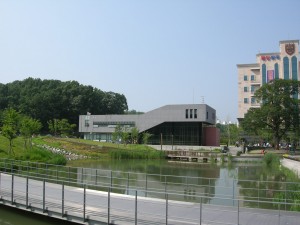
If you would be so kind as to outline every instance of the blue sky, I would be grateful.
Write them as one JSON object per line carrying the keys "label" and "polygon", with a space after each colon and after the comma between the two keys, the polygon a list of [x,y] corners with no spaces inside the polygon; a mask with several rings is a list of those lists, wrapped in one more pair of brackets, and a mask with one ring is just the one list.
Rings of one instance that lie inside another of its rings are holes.
{"label": "blue sky", "polygon": [[255,63],[255,55],[260,52],[278,52],[280,40],[300,39],[300,0],[294,0],[175,0],[0,0],[0,83],[6,83],[31,77],[44,79],[75,80],[85,85],[91,85],[104,91],[111,91],[123,94],[127,97],[129,109],[146,112],[167,104],[187,104],[204,102],[217,110],[217,117],[221,120],[237,121],[237,71],[236,64],[247,63]]}

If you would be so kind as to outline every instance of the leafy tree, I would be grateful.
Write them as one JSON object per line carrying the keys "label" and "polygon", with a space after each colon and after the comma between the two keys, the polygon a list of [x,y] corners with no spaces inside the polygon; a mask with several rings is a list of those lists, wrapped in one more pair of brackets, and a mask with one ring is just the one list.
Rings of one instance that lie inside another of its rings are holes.
{"label": "leafy tree", "polygon": [[122,134],[122,143],[125,145],[128,143],[130,135],[128,131],[125,129],[123,130],[121,136]]}
{"label": "leafy tree", "polygon": [[150,138],[150,137],[153,135],[147,132],[144,132],[142,137],[143,141],[143,144],[148,144],[148,142]]}
{"label": "leafy tree", "polygon": [[57,119],[52,119],[54,120],[50,120],[48,121],[48,125],[49,131],[53,134],[55,135],[53,136],[57,136],[57,135],[59,131],[59,123]]}
{"label": "leafy tree", "polygon": [[295,80],[274,80],[273,82],[265,84],[258,90],[255,93],[255,97],[261,104],[261,108],[253,108],[248,111],[244,119],[241,124],[245,131],[259,135],[263,132],[269,132],[272,134],[274,143],[275,143],[277,149],[279,148],[279,144],[282,138],[289,132],[296,132],[299,128],[299,101],[296,97],[299,92],[300,82]]}
{"label": "leafy tree", "polygon": [[58,135],[62,135],[67,136],[72,134],[73,133],[76,126],[75,124],[70,124],[67,119],[54,119],[49,121],[48,122],[49,129],[55,136]]}
{"label": "leafy tree", "polygon": [[24,147],[27,148],[27,140],[29,140],[30,147],[32,150],[32,137],[33,135],[38,133],[42,127],[42,125],[40,121],[35,119],[33,119],[27,116],[23,116],[21,119],[20,126],[20,134],[23,136],[24,140]]}
{"label": "leafy tree", "polygon": [[13,148],[13,138],[14,140],[17,136],[19,127],[20,115],[17,111],[11,108],[7,108],[9,109],[4,110],[2,116],[2,125],[3,123],[2,130],[2,135],[8,139],[9,141],[9,154],[13,153],[14,155]]}
{"label": "leafy tree", "polygon": [[137,127],[133,127],[131,130],[131,136],[132,142],[133,144],[137,144],[138,142],[139,135],[139,131]]}
{"label": "leafy tree", "polygon": [[115,128],[114,132],[112,134],[112,141],[114,142],[118,142],[119,144],[119,141],[122,137],[122,131],[123,133],[121,125],[118,124]]}
{"label": "leafy tree", "polygon": [[46,123],[54,118],[60,119],[68,118],[69,124],[78,124],[78,116],[89,112],[93,114],[123,114],[128,110],[127,101],[124,95],[112,92],[104,92],[99,89],[89,86],[82,85],[75,81],[70,81],[64,82],[57,80],[45,80],[30,78],[28,78],[22,81],[16,81],[6,84],[0,84],[0,109],[11,107],[23,114],[39,120],[43,126],[44,132],[48,131],[49,125]]}

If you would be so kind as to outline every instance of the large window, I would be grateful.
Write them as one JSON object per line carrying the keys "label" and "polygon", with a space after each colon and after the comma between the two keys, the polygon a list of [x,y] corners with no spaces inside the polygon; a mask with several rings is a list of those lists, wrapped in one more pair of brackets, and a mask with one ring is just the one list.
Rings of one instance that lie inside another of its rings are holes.
{"label": "large window", "polygon": [[284,73],[284,79],[287,79],[288,81],[289,77],[289,58],[288,57],[284,57],[283,59]]}
{"label": "large window", "polygon": [[298,64],[297,59],[297,57],[295,56],[293,56],[291,62],[292,60],[292,79],[294,80],[298,80],[298,78],[297,73],[298,75],[297,68],[297,62]]}
{"label": "large window", "polygon": [[248,87],[244,87],[244,92],[248,92]]}
{"label": "large window", "polygon": [[248,98],[244,98],[244,103],[247,104],[248,102]]}
{"label": "large window", "polygon": [[251,81],[255,81],[255,75],[251,75]]}
{"label": "large window", "polygon": [[279,68],[278,63],[275,63],[275,79],[279,79]]}
{"label": "large window", "polygon": [[248,80],[248,76],[246,75],[244,75],[244,81],[247,81]]}
{"label": "large window", "polygon": [[93,126],[94,128],[101,127],[115,128],[118,124],[119,125],[123,127],[133,127],[135,126],[135,122],[131,121],[108,121],[110,122],[106,121],[102,121],[98,122],[93,122]]}
{"label": "large window", "polygon": [[266,82],[266,66],[264,63],[262,66],[262,84],[265,84]]}

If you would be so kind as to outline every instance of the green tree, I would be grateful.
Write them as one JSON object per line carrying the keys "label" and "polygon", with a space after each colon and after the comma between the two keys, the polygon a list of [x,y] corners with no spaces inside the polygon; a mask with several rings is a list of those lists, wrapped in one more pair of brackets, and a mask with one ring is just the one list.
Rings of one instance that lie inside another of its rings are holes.
{"label": "green tree", "polygon": [[129,132],[125,129],[123,129],[122,132],[121,136],[122,134],[121,138],[122,136],[122,143],[125,145],[128,143],[130,136]]}
{"label": "green tree", "polygon": [[121,125],[118,124],[115,128],[114,132],[112,134],[112,141],[115,142],[119,143],[122,137],[122,133],[123,133]]}
{"label": "green tree", "polygon": [[42,127],[42,125],[40,121],[35,119],[33,119],[27,116],[23,116],[21,119],[20,126],[20,134],[23,136],[24,140],[24,148],[27,148],[27,139],[29,142],[31,150],[32,148],[32,136],[35,134],[39,133],[39,132]]}
{"label": "green tree", "polygon": [[289,132],[296,132],[299,128],[299,101],[296,97],[299,92],[300,82],[295,80],[274,80],[273,82],[265,84],[259,89],[255,93],[255,97],[258,102],[261,102],[261,108],[253,108],[248,111],[244,119],[241,124],[244,130],[257,135],[262,134],[262,132],[270,132],[272,136],[277,149],[279,148],[279,144],[282,138]]}
{"label": "green tree", "polygon": [[139,131],[137,127],[133,127],[131,130],[131,139],[133,144],[137,144],[138,142],[139,135]]}
{"label": "green tree", "polygon": [[67,136],[72,135],[76,126],[75,124],[70,124],[68,120],[66,119],[54,119],[49,121],[48,120],[48,125],[50,132],[52,132],[56,137],[56,135],[60,135]]}
{"label": "green tree", "polygon": [[20,116],[19,112],[11,108],[7,108],[9,109],[4,110],[2,116],[2,123],[3,125],[1,131],[2,129],[2,135],[5,137],[9,140],[9,154],[13,153],[14,155],[13,148],[13,138],[14,140],[17,136],[19,128]]}
{"label": "green tree", "polygon": [[143,144],[148,144],[148,142],[150,138],[150,137],[153,135],[147,132],[144,132],[142,137],[143,141]]}

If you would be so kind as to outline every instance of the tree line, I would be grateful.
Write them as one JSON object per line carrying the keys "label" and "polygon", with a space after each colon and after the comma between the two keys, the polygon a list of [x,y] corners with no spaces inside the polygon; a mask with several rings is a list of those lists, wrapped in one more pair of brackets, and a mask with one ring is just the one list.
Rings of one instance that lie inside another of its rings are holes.
{"label": "tree line", "polygon": [[88,86],[80,84],[75,81],[68,81],[64,82],[57,80],[43,80],[36,78],[28,78],[22,81],[16,81],[6,84],[0,84],[0,109],[2,110],[10,108],[16,110],[17,112],[39,121],[41,122],[43,132],[49,132],[49,123],[51,123],[54,130],[55,130],[55,121],[65,119],[71,124],[78,124],[79,115],[83,115],[89,112],[92,114],[124,114],[128,109],[126,97],[122,94],[111,92],[105,92],[89,85]]}

